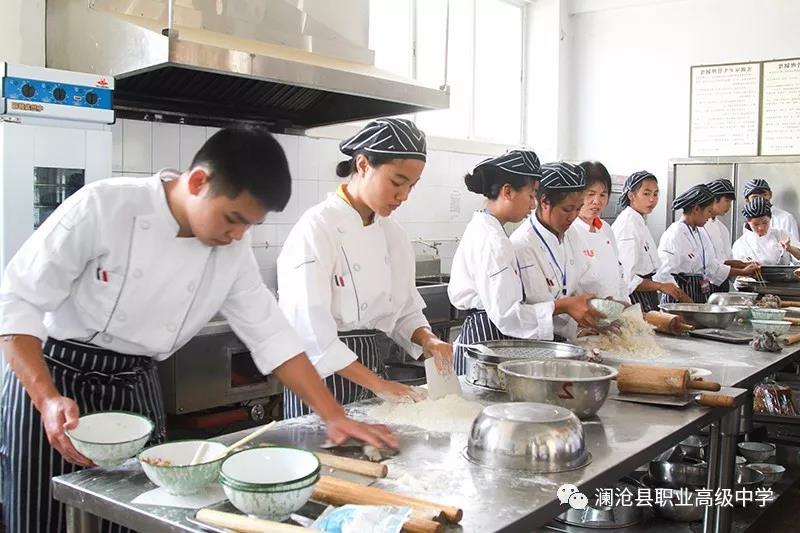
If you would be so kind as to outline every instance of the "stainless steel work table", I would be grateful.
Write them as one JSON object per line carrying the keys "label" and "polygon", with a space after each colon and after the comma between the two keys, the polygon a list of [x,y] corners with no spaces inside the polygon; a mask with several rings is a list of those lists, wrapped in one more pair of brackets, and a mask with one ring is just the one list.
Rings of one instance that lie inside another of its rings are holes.
{"label": "stainless steel work table", "polygon": [[[692,405],[684,409],[670,409],[608,400],[595,419],[585,422],[587,448],[593,455],[592,463],[579,470],[562,474],[532,475],[487,469],[470,463],[463,455],[467,434],[430,433],[408,425],[394,427],[401,441],[402,453],[389,461],[391,479],[376,481],[377,486],[459,506],[465,509],[461,527],[450,527],[452,531],[476,531],[531,530],[548,522],[564,509],[555,497],[555,491],[562,483],[573,483],[589,496],[598,488],[606,488],[660,452],[715,421],[711,439],[719,439],[721,423],[738,424],[738,410],[705,409]],[[190,510],[129,504],[140,493],[154,488],[136,463],[132,461],[122,467],[109,470],[93,469],[54,478],[54,496],[72,508],[70,524],[75,531],[88,531],[86,514],[102,516],[141,531],[199,531],[184,519],[194,514]],[[725,385],[754,382],[797,356],[799,352],[789,348],[778,354],[755,352],[747,346],[730,345],[705,340],[662,337],[659,342],[671,355],[658,359],[637,361],[659,364],[702,367],[712,371],[712,377]],[[282,422],[264,436],[265,441],[290,444],[314,449],[324,441],[324,427],[312,416]],[[476,398],[488,401],[502,399],[465,386]],[[723,389],[744,403],[748,396],[744,389]],[[356,417],[363,417],[363,406],[357,405],[350,409]],[[234,442],[240,433],[219,438],[224,442]],[[715,516],[711,516],[705,530],[712,531]],[[712,487],[724,486],[718,478]]]}

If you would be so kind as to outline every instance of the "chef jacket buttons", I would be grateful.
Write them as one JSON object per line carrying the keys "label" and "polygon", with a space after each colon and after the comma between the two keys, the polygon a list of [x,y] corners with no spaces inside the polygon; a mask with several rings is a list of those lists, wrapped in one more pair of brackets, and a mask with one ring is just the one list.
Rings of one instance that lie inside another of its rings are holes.
{"label": "chef jacket buttons", "polygon": [[337,227],[337,231],[341,234],[343,234],[345,231],[341,227]]}
{"label": "chef jacket buttons", "polygon": [[123,312],[121,311],[116,314],[116,318],[120,321],[125,321],[127,317],[127,315]]}
{"label": "chef jacket buttons", "polygon": [[142,270],[137,268],[137,269],[134,270],[132,274],[134,278],[138,279],[142,277],[143,273]]}
{"label": "chef jacket buttons", "polygon": [[166,329],[170,332],[175,332],[177,328],[177,326],[173,323],[169,323],[168,325],[167,323]]}
{"label": "chef jacket buttons", "polygon": [[101,336],[101,340],[105,343],[111,343],[112,339],[112,335],[106,333]]}
{"label": "chef jacket buttons", "polygon": [[151,225],[150,221],[146,220],[142,220],[140,224],[140,228],[144,230],[148,230],[151,226]]}
{"label": "chef jacket buttons", "polygon": [[360,308],[362,311],[367,309],[368,306],[367,303],[362,303],[360,307]]}
{"label": "chef jacket buttons", "polygon": [[356,263],[353,266],[353,270],[357,272],[360,271],[360,264]]}

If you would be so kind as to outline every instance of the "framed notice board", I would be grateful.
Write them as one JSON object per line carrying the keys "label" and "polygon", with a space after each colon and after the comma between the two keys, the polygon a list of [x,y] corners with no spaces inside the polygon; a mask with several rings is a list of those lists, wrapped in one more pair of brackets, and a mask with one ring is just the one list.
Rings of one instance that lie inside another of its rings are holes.
{"label": "framed notice board", "polygon": [[761,112],[761,155],[793,155],[800,154],[800,58],[763,62],[763,82]]}

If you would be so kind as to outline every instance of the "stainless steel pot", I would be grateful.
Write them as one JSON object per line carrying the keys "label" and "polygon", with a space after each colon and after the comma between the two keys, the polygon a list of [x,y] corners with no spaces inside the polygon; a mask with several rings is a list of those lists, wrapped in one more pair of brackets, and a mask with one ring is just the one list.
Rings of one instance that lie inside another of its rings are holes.
{"label": "stainless steel pot", "polygon": [[718,292],[710,295],[708,299],[708,304],[727,306],[751,306],[755,305],[759,293],[749,292]]}
{"label": "stainless steel pot", "polygon": [[706,463],[701,463],[693,464],[685,462],[651,461],[648,472],[650,478],[656,486],[670,488],[702,488],[707,484],[708,468]]}
{"label": "stainless steel pot", "polygon": [[525,359],[547,360],[551,359],[586,360],[586,351],[582,348],[571,344],[545,341],[521,340],[505,340],[503,341],[488,341],[481,343],[492,351],[496,355],[486,355],[476,350],[467,348],[464,349],[466,371],[464,376],[467,383],[477,387],[497,391],[506,391],[505,382],[497,367],[501,362]]}
{"label": "stainless steel pot", "polygon": [[725,329],[731,325],[739,312],[737,307],[706,304],[688,303],[671,303],[659,305],[660,309],[665,312],[679,315],[692,325],[708,328]]}
{"label": "stainless steel pot", "polygon": [[[684,487],[682,494],[675,492],[671,498],[664,498],[662,503],[657,503],[654,499],[652,507],[657,514],[669,520],[680,522],[693,522],[703,519],[705,512],[705,506],[697,504],[695,491]],[[647,487],[654,488],[658,486],[649,476],[645,476],[642,480],[642,484]]]}
{"label": "stainless steel pot", "polygon": [[779,266],[776,265],[772,266],[762,266],[760,272],[763,279],[768,282],[789,282],[799,280],[794,275],[794,271],[798,270],[798,266]]}
{"label": "stainless steel pot", "polygon": [[[612,506],[598,505],[597,498],[593,498],[585,509],[569,509],[557,517],[556,521],[573,526],[585,528],[612,529],[629,527],[638,524],[642,519],[643,507],[616,505]],[[618,483],[615,487],[615,494],[625,488],[631,490],[627,483]],[[635,484],[634,494],[640,485]]]}
{"label": "stainless steel pot", "polygon": [[497,366],[502,375],[511,401],[521,401],[536,402],[562,406],[570,410],[582,419],[594,416],[606,400],[609,391],[610,381],[617,376],[617,370],[609,366],[583,361],[566,361],[560,360],[538,361],[525,360],[521,361],[506,361]]}

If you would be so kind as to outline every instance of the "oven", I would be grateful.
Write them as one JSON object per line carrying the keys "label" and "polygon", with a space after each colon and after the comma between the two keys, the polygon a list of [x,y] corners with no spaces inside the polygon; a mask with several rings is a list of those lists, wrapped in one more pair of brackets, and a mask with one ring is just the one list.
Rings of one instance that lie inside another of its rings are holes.
{"label": "oven", "polygon": [[233,332],[225,320],[219,319],[211,322],[185,345],[167,359],[159,363],[159,370],[165,407],[168,414],[183,415],[220,407],[240,405],[282,394],[283,386],[275,375],[263,376],[254,363],[249,351]]}

